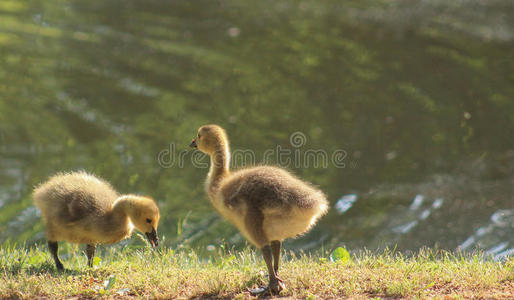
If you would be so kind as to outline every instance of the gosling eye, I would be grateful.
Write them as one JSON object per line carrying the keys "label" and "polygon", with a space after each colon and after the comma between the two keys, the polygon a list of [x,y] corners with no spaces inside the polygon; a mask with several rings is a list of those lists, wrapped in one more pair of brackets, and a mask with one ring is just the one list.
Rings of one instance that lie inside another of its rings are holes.
{"label": "gosling eye", "polygon": [[151,223],[153,221],[151,219],[147,218],[146,221],[147,223]]}
{"label": "gosling eye", "polygon": [[200,138],[201,137],[199,133],[198,133],[197,137],[198,137],[199,140]]}

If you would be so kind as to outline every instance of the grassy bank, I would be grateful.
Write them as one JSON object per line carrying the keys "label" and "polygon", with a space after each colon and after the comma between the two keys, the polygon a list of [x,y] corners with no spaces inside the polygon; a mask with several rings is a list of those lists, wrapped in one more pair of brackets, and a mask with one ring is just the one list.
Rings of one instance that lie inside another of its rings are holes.
{"label": "grassy bank", "polygon": [[[67,271],[61,272],[56,271],[52,260],[44,245],[28,248],[4,245],[0,250],[0,298],[67,298],[71,297],[88,298],[118,298],[122,297],[153,298],[252,298],[246,290],[267,283],[264,264],[259,253],[249,250],[241,252],[218,249],[207,259],[200,259],[194,251],[186,249],[177,250],[162,248],[157,251],[149,249],[132,249],[116,247],[103,247],[95,261],[95,267],[88,270],[83,249],[65,245],[59,252]],[[363,253],[347,257],[344,251],[334,253],[322,253],[314,255],[299,255],[286,254],[280,273],[288,288],[280,294],[285,297],[310,299],[325,298],[366,298],[385,297],[394,298],[439,297],[443,299],[464,298],[489,298],[506,299],[514,297],[514,258],[500,264],[479,256],[456,256],[445,252],[423,251],[411,258],[389,252],[379,254]]]}

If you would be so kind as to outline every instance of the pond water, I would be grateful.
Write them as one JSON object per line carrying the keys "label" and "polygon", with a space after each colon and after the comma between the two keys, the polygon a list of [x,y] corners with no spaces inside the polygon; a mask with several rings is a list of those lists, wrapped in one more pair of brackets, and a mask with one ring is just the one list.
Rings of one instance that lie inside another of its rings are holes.
{"label": "pond water", "polygon": [[514,54],[514,8],[511,1],[361,1],[261,1],[253,3],[234,1],[157,1],[111,0],[98,2],[72,1],[3,0],[0,4],[0,240],[42,242],[45,233],[37,210],[32,206],[31,193],[34,186],[57,171],[86,170],[109,180],[120,192],[149,194],[159,201],[162,217],[159,229],[168,246],[190,245],[211,250],[226,244],[244,247],[244,239],[214,212],[202,189],[209,159],[187,148],[199,125],[215,122],[228,130],[234,156],[231,164],[236,168],[264,162],[281,165],[325,190],[332,205],[331,211],[311,233],[286,244],[287,248],[306,251],[343,245],[352,250],[392,247],[408,253],[424,246],[469,251],[480,248],[499,260],[514,253]]}

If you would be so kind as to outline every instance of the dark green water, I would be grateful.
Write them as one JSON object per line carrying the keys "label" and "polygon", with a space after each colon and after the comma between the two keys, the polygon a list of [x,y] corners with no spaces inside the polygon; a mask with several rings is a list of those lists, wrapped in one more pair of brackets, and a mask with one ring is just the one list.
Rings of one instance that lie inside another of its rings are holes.
{"label": "dark green water", "polygon": [[[233,227],[216,216],[203,191],[207,159],[186,148],[200,124],[218,123],[227,129],[236,156],[232,162],[235,167],[264,162],[279,164],[319,186],[328,194],[333,209],[310,234],[288,244],[288,248],[303,249],[330,248],[342,244],[351,249],[374,249],[397,244],[401,251],[415,250],[423,246],[436,246],[450,250],[482,248],[499,257],[514,252],[514,30],[514,8],[511,1],[461,1],[457,4],[440,1],[302,1],[262,1],[251,3],[235,1],[37,1],[1,0],[0,5],[0,240],[37,242],[44,238],[43,227],[29,197],[33,186],[58,171],[83,169],[108,179],[120,192],[149,194],[159,201],[162,216],[160,230],[168,245],[243,245],[242,239]],[[348,194],[346,208],[338,199]]]}

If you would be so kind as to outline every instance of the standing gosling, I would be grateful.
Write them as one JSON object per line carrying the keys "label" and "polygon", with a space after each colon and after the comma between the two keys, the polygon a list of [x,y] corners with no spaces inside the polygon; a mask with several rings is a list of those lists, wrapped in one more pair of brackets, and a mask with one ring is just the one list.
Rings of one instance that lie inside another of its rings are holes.
{"label": "standing gosling", "polygon": [[160,216],[158,207],[152,198],[133,195],[119,195],[110,184],[92,175],[82,172],[56,174],[44,183],[35,188],[33,195],[34,203],[41,211],[43,220],[46,225],[46,233],[49,249],[54,258],[57,269],[63,270],[63,266],[58,257],[58,241],[67,241],[75,243],[87,243],[86,252],[88,259],[88,266],[92,267],[92,263],[97,243],[111,244],[131,236],[133,226],[145,234],[155,248],[158,244],[157,229]]}
{"label": "standing gosling", "polygon": [[268,287],[251,290],[252,294],[260,294],[268,290],[272,293],[279,293],[285,286],[277,274],[279,267],[281,244],[284,239],[297,236],[307,232],[328,209],[328,203],[323,192],[300,180],[281,168],[266,166],[254,167],[233,172],[229,170],[230,155],[228,138],[224,130],[216,125],[207,125],[200,127],[196,138],[189,145],[211,156],[211,164],[206,183],[206,190],[212,204],[219,213],[237,227],[245,238],[262,250],[263,256],[269,272],[269,283]]}

